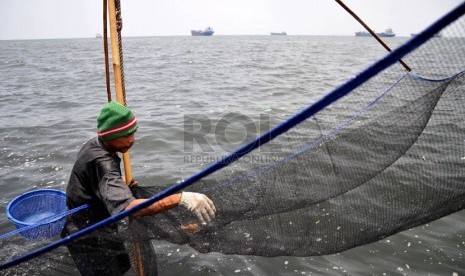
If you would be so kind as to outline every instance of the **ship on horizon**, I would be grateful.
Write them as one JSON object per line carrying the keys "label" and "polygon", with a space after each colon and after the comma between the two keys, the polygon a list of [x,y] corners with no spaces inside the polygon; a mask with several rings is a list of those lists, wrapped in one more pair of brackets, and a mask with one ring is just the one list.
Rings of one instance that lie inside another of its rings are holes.
{"label": "ship on horizon", "polygon": [[[386,32],[376,33],[377,36],[382,37],[394,37],[396,34],[391,30],[393,29],[389,28],[384,31]],[[372,36],[371,33],[367,32],[357,32],[356,31],[355,36],[361,36],[363,37]]]}
{"label": "ship on horizon", "polygon": [[283,31],[281,32],[271,32],[270,35],[287,35],[287,33]]}
{"label": "ship on horizon", "polygon": [[202,32],[202,30],[191,30],[191,35],[194,36],[212,36],[214,32],[212,28],[210,27],[205,28]]}

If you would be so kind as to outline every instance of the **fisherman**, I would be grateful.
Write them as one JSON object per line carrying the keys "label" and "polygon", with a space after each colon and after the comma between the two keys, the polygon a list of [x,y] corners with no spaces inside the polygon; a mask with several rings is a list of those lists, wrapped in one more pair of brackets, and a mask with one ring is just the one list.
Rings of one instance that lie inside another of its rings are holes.
{"label": "fisherman", "polygon": [[[75,213],[68,219],[61,236],[64,237],[120,212],[132,208],[147,199],[135,199],[129,187],[137,185],[137,181],[131,181],[130,186],[126,185],[121,173],[120,160],[116,152],[125,153],[132,147],[135,141],[134,135],[138,128],[137,121],[131,110],[124,106],[112,101],[103,106],[97,120],[97,136],[88,141],[79,152],[71,173],[66,192],[66,201],[68,209],[73,209],[84,204],[91,204],[91,208]],[[115,223],[95,231],[68,244],[68,248],[74,261],[82,275],[122,275],[130,269],[129,257],[123,242],[117,235],[117,224]],[[168,196],[135,213],[134,216],[146,216],[162,212],[177,206],[182,205],[195,214],[199,221],[203,224],[210,222],[215,216],[216,209],[212,201],[204,194],[189,192],[184,192]]]}

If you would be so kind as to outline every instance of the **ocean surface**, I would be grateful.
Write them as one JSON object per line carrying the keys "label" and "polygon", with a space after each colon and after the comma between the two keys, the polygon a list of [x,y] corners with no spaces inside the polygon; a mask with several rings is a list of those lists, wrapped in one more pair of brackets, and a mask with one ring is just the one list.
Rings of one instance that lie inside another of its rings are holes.
{"label": "ocean surface", "polygon": [[[137,142],[131,151],[132,174],[142,184],[151,185],[175,183],[190,176],[214,160],[192,158],[191,146],[184,136],[186,121],[195,116],[214,122],[231,113],[239,113],[255,121],[264,114],[270,117],[268,128],[282,121],[337,87],[386,54],[386,50],[372,38],[316,36],[223,36],[201,37],[180,36],[176,37],[123,37],[125,82],[127,106],[134,110],[140,125],[136,138]],[[102,39],[75,39],[0,41],[0,108],[2,112],[0,130],[0,234],[15,229],[6,216],[6,205],[16,196],[35,189],[48,188],[64,190],[77,152],[86,141],[95,136],[96,118],[102,105],[107,101]],[[465,213],[461,211],[422,226],[396,234],[377,242],[332,255],[301,258],[282,257],[268,258],[249,256],[218,256],[217,261],[200,261],[192,250],[163,242],[156,244],[157,252],[161,254],[159,270],[160,275],[465,275],[464,249],[465,245]],[[231,130],[233,147],[217,147],[215,153],[220,156],[244,142],[244,131],[239,124],[236,129]],[[409,39],[400,37],[386,40],[393,49]],[[76,271],[72,270],[65,275],[76,275]]]}

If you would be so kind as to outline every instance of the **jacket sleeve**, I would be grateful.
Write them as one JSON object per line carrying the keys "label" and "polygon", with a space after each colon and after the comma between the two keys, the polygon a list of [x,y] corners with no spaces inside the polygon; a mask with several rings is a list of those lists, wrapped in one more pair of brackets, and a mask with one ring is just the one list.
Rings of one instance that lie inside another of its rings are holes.
{"label": "jacket sleeve", "polygon": [[108,212],[112,215],[119,213],[127,207],[129,203],[135,199],[128,186],[124,183],[119,166],[112,158],[105,158],[97,161],[96,163],[99,180],[98,187],[96,194],[106,207]]}

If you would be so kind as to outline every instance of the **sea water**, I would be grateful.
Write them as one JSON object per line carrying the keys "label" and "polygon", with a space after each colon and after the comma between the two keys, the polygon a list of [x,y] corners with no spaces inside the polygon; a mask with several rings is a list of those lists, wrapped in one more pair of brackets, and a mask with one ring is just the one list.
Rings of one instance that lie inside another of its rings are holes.
{"label": "sea water", "polygon": [[[312,103],[386,54],[386,50],[370,38],[317,36],[227,36],[195,37],[180,36],[176,37],[127,37],[123,38],[125,83],[127,105],[133,109],[139,121],[136,144],[131,151],[133,176],[143,185],[175,183],[188,177],[214,160],[193,157],[184,135],[187,119],[200,116],[204,121],[217,122],[233,113],[239,113],[255,122],[264,114],[268,120],[263,129],[267,129]],[[87,140],[95,136],[96,119],[101,107],[107,100],[102,39],[59,39],[45,40],[0,41],[0,105],[2,112],[0,128],[0,234],[15,229],[6,218],[5,210],[9,201],[20,194],[39,188],[50,188],[64,190],[77,152]],[[465,239],[464,212],[459,212],[425,225],[402,232],[377,242],[332,255],[300,258],[285,257],[269,258],[250,256],[227,256],[215,253],[216,258],[202,259],[198,253],[184,246],[178,246],[164,242],[155,242],[154,246],[159,254],[159,275],[464,275],[465,267],[463,257]],[[249,133],[239,125],[229,130],[231,134],[230,144],[214,152],[219,156],[242,144]],[[390,38],[388,42],[393,49],[409,38]],[[74,267],[68,267],[69,271],[56,271],[56,275],[78,275]],[[206,134],[214,135],[213,122]]]}

